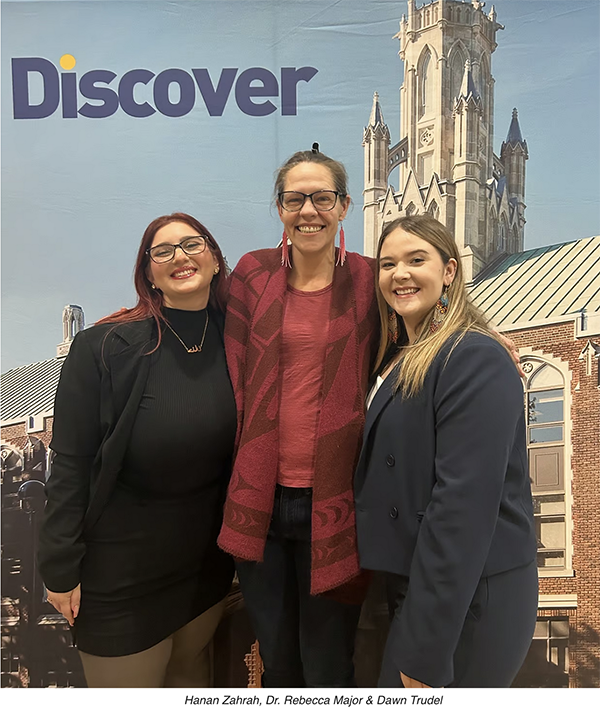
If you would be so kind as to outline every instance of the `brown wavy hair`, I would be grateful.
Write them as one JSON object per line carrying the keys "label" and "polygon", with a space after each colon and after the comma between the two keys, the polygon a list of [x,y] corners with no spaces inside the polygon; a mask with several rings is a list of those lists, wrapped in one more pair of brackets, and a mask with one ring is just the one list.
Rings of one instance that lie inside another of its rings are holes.
{"label": "brown wavy hair", "polygon": [[133,322],[153,318],[156,322],[158,334],[158,346],[161,340],[161,332],[160,323],[166,321],[162,312],[163,300],[162,294],[158,289],[153,289],[147,275],[149,257],[146,252],[150,247],[157,232],[162,228],[174,222],[185,223],[206,239],[208,247],[216,259],[219,267],[219,272],[214,275],[210,287],[209,303],[223,314],[227,305],[229,269],[222,254],[221,250],[213,236],[206,227],[193,217],[185,213],[177,212],[172,214],[158,217],[149,224],[144,233],[139,247],[134,270],[134,284],[138,299],[136,305],[132,308],[123,308],[99,320],[96,324],[116,324]]}

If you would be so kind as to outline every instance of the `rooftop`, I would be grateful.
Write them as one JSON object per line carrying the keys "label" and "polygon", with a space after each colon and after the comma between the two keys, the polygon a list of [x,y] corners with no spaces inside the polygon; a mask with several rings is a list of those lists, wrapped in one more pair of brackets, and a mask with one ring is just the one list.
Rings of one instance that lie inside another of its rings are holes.
{"label": "rooftop", "polygon": [[587,314],[600,313],[600,235],[571,242],[548,246],[510,255],[493,263],[478,276],[470,288],[471,297],[497,327],[507,328],[518,324],[523,326],[540,325],[544,322],[562,321],[585,310]]}
{"label": "rooftop", "polygon": [[53,409],[55,395],[64,358],[54,358],[18,367],[8,371],[1,376],[0,391],[1,400],[0,409],[0,418],[3,423],[12,420],[36,415]]}

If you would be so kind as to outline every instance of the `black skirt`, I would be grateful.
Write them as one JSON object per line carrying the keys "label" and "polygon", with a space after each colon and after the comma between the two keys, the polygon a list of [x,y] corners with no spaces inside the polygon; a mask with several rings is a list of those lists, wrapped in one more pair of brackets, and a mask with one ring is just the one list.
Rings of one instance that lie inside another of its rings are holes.
{"label": "black skirt", "polygon": [[82,567],[82,597],[80,610],[73,631],[77,647],[83,652],[100,656],[118,656],[136,653],[155,645],[221,600],[229,591],[233,575],[232,559],[216,547],[220,517],[214,525],[214,508],[223,504],[219,489],[208,490],[186,500],[142,500],[130,491],[118,486],[103,514],[86,539],[86,553]]}

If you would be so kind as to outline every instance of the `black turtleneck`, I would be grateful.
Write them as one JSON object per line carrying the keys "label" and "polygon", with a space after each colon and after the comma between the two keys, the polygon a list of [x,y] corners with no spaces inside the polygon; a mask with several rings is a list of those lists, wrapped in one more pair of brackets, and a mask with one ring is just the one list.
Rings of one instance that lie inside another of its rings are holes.
{"label": "black turtleneck", "polygon": [[201,492],[203,488],[222,482],[224,474],[228,475],[236,427],[235,401],[227,370],[222,337],[215,312],[209,307],[200,311],[186,311],[164,307],[164,313],[171,327],[188,348],[201,343],[207,316],[209,320],[201,352],[189,353],[169,328],[163,325],[161,344],[154,355],[145,391],[140,404],[119,482],[143,497],[177,498]]}

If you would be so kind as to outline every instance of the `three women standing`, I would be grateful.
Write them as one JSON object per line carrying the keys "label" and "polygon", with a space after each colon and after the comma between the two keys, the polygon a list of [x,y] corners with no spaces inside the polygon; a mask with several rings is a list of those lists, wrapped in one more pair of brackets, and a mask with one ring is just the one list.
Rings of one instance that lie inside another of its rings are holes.
{"label": "three women standing", "polygon": [[[385,653],[381,685],[509,685],[525,656],[535,621],[537,574],[523,419],[522,389],[512,360],[467,299],[455,243],[445,228],[427,216],[399,220],[383,230],[377,264],[379,291],[375,297],[373,260],[345,251],[343,227],[339,249],[334,242],[350,204],[344,166],[315,150],[294,154],[277,173],[276,198],[284,232],[282,247],[244,255],[232,275],[224,342],[237,408],[236,456],[219,537],[219,547],[235,556],[239,578],[265,666],[265,687],[346,687],[354,684],[354,638],[366,585],[362,568],[387,571],[394,618]],[[176,214],[153,221],[142,239],[135,274],[139,303],[77,336],[64,368],[55,404],[54,460],[40,550],[40,564],[51,602],[73,623],[90,686],[207,685],[196,664],[217,624],[232,574],[229,560],[215,545],[234,437],[235,409],[220,337],[225,266],[219,248],[205,228],[187,215]],[[352,480],[361,447],[366,389],[376,358],[381,388],[373,393],[356,481],[356,516]],[[401,319],[390,339],[389,306]],[[383,327],[377,359],[378,320]],[[399,348],[389,345],[399,332]]]}
{"label": "three women standing", "polygon": [[123,309],[76,336],[62,370],[55,403],[52,470],[47,486],[47,504],[40,538],[39,565],[50,601],[72,625],[89,687],[200,687],[210,685],[208,644],[217,626],[233,576],[233,562],[216,545],[235,434],[235,404],[222,344],[227,272],[221,252],[210,232],[189,214],[177,213],[156,219],[147,227],[139,248],[134,276],[138,302],[133,309]]}

